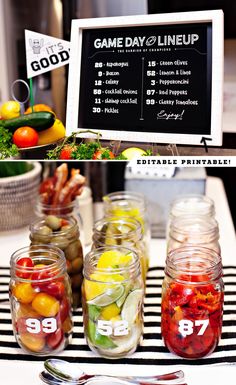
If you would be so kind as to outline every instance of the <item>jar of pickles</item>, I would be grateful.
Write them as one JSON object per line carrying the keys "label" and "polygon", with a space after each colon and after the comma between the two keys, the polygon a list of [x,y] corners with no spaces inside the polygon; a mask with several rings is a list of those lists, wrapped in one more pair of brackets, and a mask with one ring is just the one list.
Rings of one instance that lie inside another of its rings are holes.
{"label": "jar of pickles", "polygon": [[223,300],[224,296],[223,291],[222,271],[221,256],[212,250],[203,247],[188,246],[174,250],[169,253],[166,261],[165,276],[162,289],[161,324],[162,337],[166,346],[171,352],[188,359],[201,358],[213,352],[218,344],[221,335],[223,310]]}
{"label": "jar of pickles", "polygon": [[82,296],[85,337],[90,348],[104,357],[112,359],[124,357],[134,352],[138,345],[142,336],[143,326],[143,303],[144,291],[140,268],[140,263],[138,255],[131,249],[120,247],[114,247],[110,246],[99,248],[86,255],[84,263],[84,279],[82,289]]}
{"label": "jar of pickles", "polygon": [[39,245],[21,248],[12,255],[10,265],[11,271],[10,290],[10,300],[13,329],[15,337],[19,345],[28,353],[41,356],[46,355],[53,354],[62,350],[66,347],[70,340],[72,334],[71,289],[69,279],[66,270],[66,262],[63,251],[51,245]]}
{"label": "jar of pickles", "polygon": [[147,210],[147,202],[145,197],[143,194],[131,191],[120,191],[118,192],[111,193],[103,197],[104,206],[104,210],[105,216],[112,217],[112,216],[119,217],[130,217],[135,219],[139,221],[142,227],[143,239],[146,251],[144,255],[148,256],[147,261],[147,268],[149,263],[151,232],[150,231],[150,224],[148,219]]}
{"label": "jar of pickles", "polygon": [[73,301],[73,307],[76,308],[81,304],[81,290],[83,262],[83,249],[79,238],[80,234],[77,222],[73,217],[49,215],[35,222],[30,227],[30,239],[32,245],[43,244],[51,244],[57,247],[63,251],[66,257],[67,271],[70,277],[71,281]]}
{"label": "jar of pickles", "polygon": [[199,246],[206,247],[215,251],[220,254],[219,234],[219,230],[218,223],[214,218],[208,218],[207,221],[205,217],[193,215],[186,216],[181,216],[174,219],[171,223],[170,227],[169,238],[167,246],[167,253],[182,246],[191,244]]}
{"label": "jar of pickles", "polygon": [[142,226],[138,220],[127,217],[105,217],[95,223],[93,230],[93,238],[92,236],[93,243],[92,248],[96,248],[104,246],[121,246],[131,248],[135,250],[140,258],[141,270],[144,283],[145,283],[147,268],[148,270],[148,258],[143,240]]}

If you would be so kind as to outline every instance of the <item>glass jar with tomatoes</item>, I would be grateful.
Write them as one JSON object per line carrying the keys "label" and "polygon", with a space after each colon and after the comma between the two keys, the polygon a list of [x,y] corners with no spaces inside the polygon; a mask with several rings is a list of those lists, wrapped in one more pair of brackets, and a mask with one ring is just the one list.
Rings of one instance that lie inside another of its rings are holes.
{"label": "glass jar with tomatoes", "polygon": [[202,216],[190,215],[176,217],[170,224],[169,239],[167,242],[167,253],[173,250],[183,246],[192,244],[198,246],[206,247],[215,251],[220,254],[221,250],[219,242],[219,228],[218,223],[213,217],[206,218]]}
{"label": "glass jar with tomatoes", "polygon": [[188,246],[171,251],[168,255],[166,261],[165,274],[162,290],[161,319],[161,331],[164,342],[169,351],[187,359],[194,359],[203,357],[213,352],[218,344],[221,335],[222,327],[224,289],[222,277],[222,265],[220,255],[213,250],[202,247]]}
{"label": "glass jar with tomatoes", "polygon": [[105,217],[96,222],[93,229],[93,234],[92,238],[93,242],[92,247],[93,249],[105,246],[122,246],[134,249],[137,253],[140,259],[141,269],[143,280],[145,284],[146,273],[148,266],[147,262],[148,258],[146,254],[146,250],[143,239],[142,227],[139,221],[135,219],[127,217]]}
{"label": "glass jar with tomatoes", "polygon": [[72,289],[73,303],[73,307],[76,308],[81,304],[81,288],[82,280],[83,258],[83,250],[80,238],[80,234],[78,224],[75,218],[70,216],[65,216],[47,215],[42,219],[35,222],[30,225],[30,239],[32,245],[42,244],[46,245],[51,244],[57,247],[63,251],[66,257],[67,271],[70,277]]}
{"label": "glass jar with tomatoes", "polygon": [[10,295],[11,312],[14,335],[19,345],[28,353],[40,356],[45,355],[53,354],[62,350],[68,345],[72,334],[72,317],[71,308],[72,302],[71,289],[68,275],[66,271],[66,262],[63,251],[51,245],[36,245],[23,248],[18,250],[12,255],[10,263],[11,277],[9,289]]}
{"label": "glass jar with tomatoes", "polygon": [[143,241],[146,249],[145,253],[146,259],[146,268],[148,271],[149,262],[150,250],[150,244],[151,236],[150,225],[147,212],[147,201],[145,197],[142,193],[130,191],[117,191],[104,196],[103,198],[104,206],[104,211],[105,217],[126,217],[136,219],[141,224],[142,228]]}

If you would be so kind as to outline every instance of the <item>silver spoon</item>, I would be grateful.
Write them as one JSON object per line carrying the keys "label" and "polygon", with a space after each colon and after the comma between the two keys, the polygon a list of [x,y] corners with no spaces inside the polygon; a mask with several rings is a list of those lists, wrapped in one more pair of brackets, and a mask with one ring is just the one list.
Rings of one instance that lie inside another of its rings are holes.
{"label": "silver spoon", "polygon": [[[89,379],[84,381],[83,384],[92,385],[102,385],[106,384],[111,385],[124,385],[137,384],[132,382],[113,377],[112,378],[108,376],[98,375],[100,376],[95,376]],[[48,372],[44,371],[39,374],[40,379],[45,383],[48,385],[66,385],[70,384],[72,385],[76,385],[79,383],[77,382],[69,382],[65,380],[61,380],[57,379],[49,374]],[[155,383],[150,383],[151,384],[165,385],[168,384],[174,384],[174,382],[167,382],[163,383],[157,382]],[[178,385],[188,385],[185,383],[178,383]],[[149,385],[149,383],[143,383],[141,384],[145,385]]]}
{"label": "silver spoon", "polygon": [[[89,375],[85,373],[79,368],[77,364],[71,364],[66,361],[58,359],[47,359],[44,364],[45,369],[56,379],[68,383],[73,383],[78,385],[86,383],[90,379],[95,377],[97,378],[101,375]],[[163,381],[167,384],[175,383],[176,384],[184,379],[184,374],[182,370],[171,373],[154,376],[130,376],[126,377],[114,376],[105,376],[111,378],[116,378],[130,383],[144,385],[154,384],[159,383]]]}

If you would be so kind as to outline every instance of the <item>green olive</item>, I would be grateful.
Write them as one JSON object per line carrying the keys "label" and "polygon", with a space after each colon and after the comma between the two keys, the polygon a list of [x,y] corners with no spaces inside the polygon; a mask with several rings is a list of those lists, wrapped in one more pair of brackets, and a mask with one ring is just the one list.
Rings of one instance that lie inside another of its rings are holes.
{"label": "green olive", "polygon": [[65,250],[65,256],[67,260],[71,261],[77,258],[82,258],[83,256],[82,246],[80,240],[76,240],[68,245],[68,246]]}
{"label": "green olive", "polygon": [[52,233],[52,229],[45,225],[41,227],[37,230],[37,233],[33,234],[32,239],[35,245],[35,241],[41,243],[45,244],[50,243]]}
{"label": "green olive", "polygon": [[69,243],[69,241],[65,238],[67,237],[61,236],[55,236],[51,239],[51,243],[62,250],[64,250],[68,247]]}
{"label": "green olive", "polygon": [[53,215],[48,215],[45,219],[45,224],[48,226],[54,231],[60,230],[61,226],[61,218],[59,218]]}
{"label": "green olive", "polygon": [[83,280],[83,278],[82,274],[76,274],[77,275],[73,275],[71,278],[72,288],[75,289],[80,288]]}
{"label": "green olive", "polygon": [[71,271],[72,275],[74,273],[78,273],[82,271],[83,265],[83,259],[81,258],[77,258],[73,260],[71,264]]}

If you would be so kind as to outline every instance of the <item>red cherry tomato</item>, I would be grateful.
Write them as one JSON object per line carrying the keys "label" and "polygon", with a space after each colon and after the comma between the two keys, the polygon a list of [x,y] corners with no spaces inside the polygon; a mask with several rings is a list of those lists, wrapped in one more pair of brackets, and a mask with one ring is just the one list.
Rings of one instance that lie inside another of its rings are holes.
{"label": "red cherry tomato", "polygon": [[60,155],[59,159],[64,160],[69,160],[73,159],[72,157],[72,153],[76,150],[76,146],[74,145],[65,145],[62,149],[60,153]]}
{"label": "red cherry tomato", "polygon": [[64,297],[61,302],[60,306],[59,315],[60,322],[63,323],[65,321],[69,314],[70,310],[70,304],[67,298]]}
{"label": "red cherry tomato", "polygon": [[31,258],[29,257],[23,257],[25,258],[21,258],[17,261],[16,266],[16,267],[20,269],[17,269],[16,272],[16,276],[23,279],[27,279],[30,277],[31,273],[32,272],[28,270],[31,270],[34,266],[34,264]]}
{"label": "red cherry tomato", "polygon": [[41,287],[41,290],[52,296],[58,298],[56,299],[61,299],[65,293],[65,287],[63,283],[58,281],[56,282],[51,282]]}
{"label": "red cherry tomato", "polygon": [[62,329],[57,329],[56,332],[53,333],[49,335],[48,336],[46,342],[47,340],[47,345],[52,349],[54,349],[58,347],[61,342],[63,338],[64,333],[63,333]]}
{"label": "red cherry tomato", "polygon": [[100,148],[102,149],[97,150],[94,154],[92,158],[94,160],[113,159],[115,158],[115,156],[110,150],[105,148]]}
{"label": "red cherry tomato", "polygon": [[21,127],[17,129],[13,135],[13,142],[17,147],[22,148],[36,146],[38,143],[39,136],[37,132],[37,131],[30,127]]}

